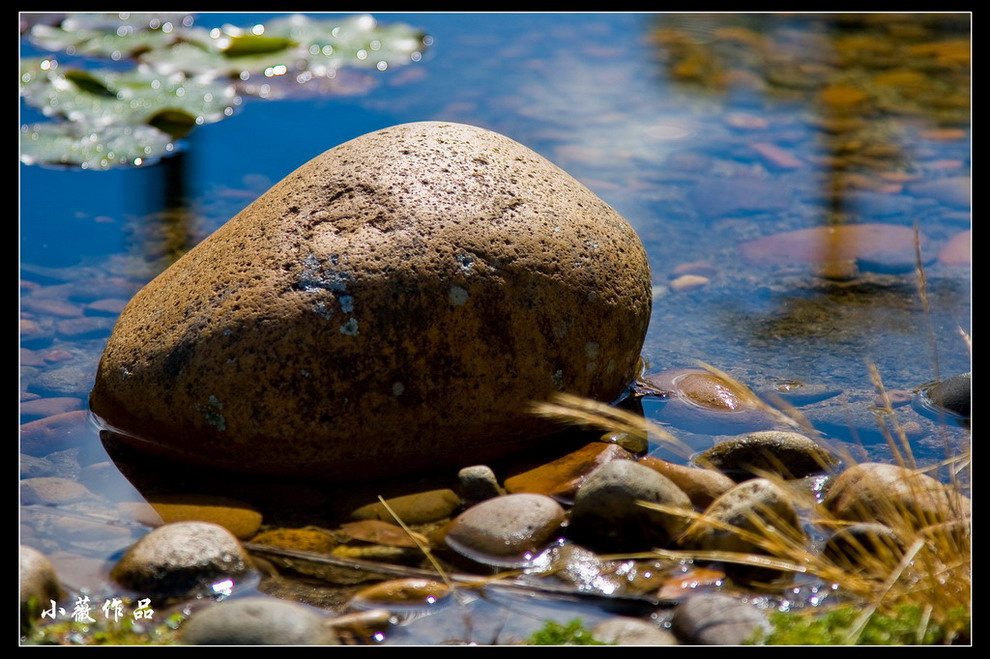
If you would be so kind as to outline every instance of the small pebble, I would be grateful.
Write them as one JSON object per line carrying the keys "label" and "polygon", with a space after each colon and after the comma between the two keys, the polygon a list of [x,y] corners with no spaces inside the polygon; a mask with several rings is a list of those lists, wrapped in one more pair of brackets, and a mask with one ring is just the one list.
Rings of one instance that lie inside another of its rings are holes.
{"label": "small pebble", "polygon": [[26,505],[36,504],[54,506],[95,498],[93,494],[83,485],[69,479],[58,477],[38,477],[20,480],[21,504]]}
{"label": "small pebble", "polygon": [[717,593],[701,593],[688,598],[675,609],[671,628],[676,637],[688,644],[709,645],[742,645],[759,632],[768,633],[770,628],[766,613],[752,604],[737,598]]}
{"label": "small pebble", "polygon": [[193,645],[333,645],[338,643],[336,635],[326,623],[326,619],[313,609],[305,605],[269,597],[250,597],[219,602],[195,612],[181,627],[180,638],[183,643]]}
{"label": "small pebble", "polygon": [[835,479],[823,503],[824,508],[840,520],[863,522],[876,522],[899,528],[906,524],[918,528],[961,518],[970,515],[970,500],[926,474],[895,465],[876,463],[860,463],[849,468]]}
{"label": "small pebble", "polygon": [[20,403],[20,414],[25,417],[41,418],[78,410],[83,409],[83,403],[82,399],[74,397],[52,397],[48,398],[41,398],[34,400]]}
{"label": "small pebble", "polygon": [[236,538],[220,525],[204,522],[193,521],[167,524],[150,532],[133,545],[114,566],[110,575],[115,582],[146,597],[165,598],[187,597],[197,594],[212,594],[211,587],[218,582],[242,580],[251,570],[251,560]]}
{"label": "small pebble", "polygon": [[535,553],[556,538],[565,517],[564,509],[555,501],[546,495],[521,493],[502,496],[476,504],[456,517],[451,523],[446,536],[446,544],[462,555],[479,562],[497,565],[519,565],[530,561]]}
{"label": "small pebble", "polygon": [[690,290],[703,286],[709,283],[710,279],[704,276],[687,274],[689,275],[682,275],[671,281],[669,285],[672,290],[679,292]]}
{"label": "small pebble", "polygon": [[845,570],[868,570],[886,576],[900,561],[905,549],[903,542],[894,530],[882,524],[874,523],[858,523],[840,529],[827,539],[824,549],[824,555]]}
{"label": "small pebble", "polygon": [[640,500],[686,510],[694,510],[689,497],[668,478],[650,468],[629,460],[617,460],[606,464],[594,472],[579,489],[571,513],[568,537],[594,551],[645,551],[651,548],[669,546],[687,525],[686,517],[640,506]]}
{"label": "small pebble", "polygon": [[647,456],[637,461],[642,465],[646,466],[665,476],[687,494],[693,505],[702,508],[706,508],[717,498],[737,484],[726,475],[713,469],[706,469],[689,466],[680,465],[651,456]]}
{"label": "small pebble", "polygon": [[503,493],[495,475],[489,466],[477,465],[461,469],[458,473],[458,477],[465,500],[469,503],[477,503],[498,496]]}
{"label": "small pebble", "polygon": [[86,435],[96,434],[89,421],[88,410],[78,410],[60,414],[29,422],[21,425],[21,447],[24,452],[33,455],[45,455],[57,450],[79,445]]}
{"label": "small pebble", "polygon": [[927,405],[929,413],[933,410],[942,410],[966,419],[970,419],[972,402],[971,403],[972,382],[971,373],[964,373],[931,385],[922,390],[921,395]]}
{"label": "small pebble", "polygon": [[[451,489],[440,489],[397,497],[386,500],[387,504],[404,524],[423,524],[437,521],[449,517],[462,504],[459,498]],[[356,520],[371,519],[393,522],[395,518],[381,502],[375,502],[358,508],[351,513],[351,517]]]}
{"label": "small pebble", "polygon": [[20,579],[20,613],[23,620],[40,620],[40,611],[49,607],[50,601],[57,601],[61,599],[62,591],[54,568],[48,558],[38,550],[26,545],[20,545],[19,569]]}
{"label": "small pebble", "polygon": [[551,462],[506,479],[504,488],[511,493],[527,493],[544,494],[566,503],[572,502],[577,491],[590,474],[603,465],[613,460],[628,460],[632,458],[628,451],[617,445],[600,442],[594,442]]}
{"label": "small pebble", "polygon": [[948,265],[970,265],[972,262],[972,230],[967,230],[959,233],[952,237],[940,250],[937,257],[939,262]]}
{"label": "small pebble", "polygon": [[415,540],[401,527],[395,524],[379,520],[363,520],[355,522],[341,524],[341,531],[354,540],[394,547],[414,548],[418,546]]}
{"label": "small pebble", "polygon": [[766,164],[778,169],[787,170],[798,169],[804,167],[804,163],[793,154],[793,152],[768,142],[760,142],[750,144],[750,148],[758,154]]}
{"label": "small pebble", "polygon": [[147,500],[165,523],[192,521],[212,522],[226,529],[236,537],[243,540],[250,538],[256,533],[262,522],[262,514],[246,503],[240,500],[219,496],[190,493],[188,494],[166,494],[150,495]]}
{"label": "small pebble", "polygon": [[451,589],[445,584],[439,581],[420,578],[405,578],[386,581],[363,588],[357,592],[351,600],[350,605],[362,608],[379,608],[383,606],[430,606],[436,604],[451,594]]}
{"label": "small pebble", "polygon": [[294,550],[318,553],[330,553],[338,544],[334,538],[327,532],[316,527],[305,527],[296,529],[288,528],[273,529],[261,533],[251,539],[252,543]]}
{"label": "small pebble", "polygon": [[644,620],[627,617],[615,617],[606,620],[596,625],[591,631],[593,638],[610,645],[677,645],[677,640],[672,633]]}
{"label": "small pebble", "polygon": [[808,475],[826,471],[838,462],[836,458],[810,438],[795,432],[771,430],[749,433],[724,440],[703,452],[695,459],[698,463],[721,471],[739,481],[767,473],[779,475],[785,478],[801,478]]}
{"label": "small pebble", "polygon": [[787,534],[788,538],[799,538],[803,536],[794,501],[795,497],[770,480],[757,477],[739,484],[711,504],[705,512],[705,518],[694,521],[685,535],[685,544],[705,550],[724,551],[757,554],[766,554],[768,550],[733,530],[737,529],[771,539],[777,534]]}

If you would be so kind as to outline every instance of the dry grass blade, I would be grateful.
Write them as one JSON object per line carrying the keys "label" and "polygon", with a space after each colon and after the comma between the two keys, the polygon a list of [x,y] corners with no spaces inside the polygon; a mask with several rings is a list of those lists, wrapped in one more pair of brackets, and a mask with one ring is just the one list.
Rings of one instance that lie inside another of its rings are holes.
{"label": "dry grass blade", "polygon": [[865,628],[866,624],[897,581],[922,547],[924,543],[920,539],[915,541],[904,555],[897,567],[890,574],[873,601],[858,617],[851,627],[845,639],[845,644],[855,644]]}
{"label": "dry grass blade", "polygon": [[637,414],[591,399],[564,393],[555,394],[551,402],[541,402],[533,404],[531,408],[532,413],[538,416],[577,426],[596,428],[605,431],[625,432],[652,437],[665,444],[686,458],[693,454],[694,450],[688,446],[663,427]]}
{"label": "dry grass blade", "polygon": [[412,531],[401,519],[394,511],[380,494],[378,498],[387,511],[397,523],[409,536],[414,541],[421,552],[425,555],[451,592],[455,592],[454,584],[433,554],[423,536]]}
{"label": "dry grass blade", "polygon": [[[877,416],[877,422],[881,432],[899,465],[906,468],[915,469],[916,465],[907,436],[901,427],[894,412],[891,402],[884,386],[877,367],[874,363],[868,361],[867,365],[873,385],[881,399],[882,404],[880,412]],[[896,445],[894,440],[887,428],[887,420],[891,421],[900,444],[900,448]]]}

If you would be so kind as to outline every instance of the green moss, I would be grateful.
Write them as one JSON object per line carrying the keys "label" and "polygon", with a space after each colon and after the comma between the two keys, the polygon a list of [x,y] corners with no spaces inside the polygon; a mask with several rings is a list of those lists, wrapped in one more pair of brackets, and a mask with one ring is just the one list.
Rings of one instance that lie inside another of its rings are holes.
{"label": "green moss", "polygon": [[128,617],[115,621],[100,619],[93,623],[78,622],[74,620],[58,621],[35,626],[22,636],[22,644],[27,645],[171,645],[178,644],[177,631],[180,623],[185,617],[180,614],[176,614],[157,624],[139,623]]}
{"label": "green moss", "polygon": [[584,628],[583,623],[578,619],[573,619],[566,626],[551,620],[546,622],[542,628],[536,632],[525,642],[529,645],[607,645],[594,638],[590,631]]}
{"label": "green moss", "polygon": [[891,614],[874,613],[856,638],[848,638],[862,610],[848,605],[834,608],[826,612],[776,612],[769,617],[773,629],[765,636],[760,633],[749,643],[763,645],[835,645],[852,643],[859,645],[930,645],[969,642],[969,616],[961,610],[951,612],[947,620],[941,624],[931,620],[926,620],[922,607],[915,605],[897,605]]}

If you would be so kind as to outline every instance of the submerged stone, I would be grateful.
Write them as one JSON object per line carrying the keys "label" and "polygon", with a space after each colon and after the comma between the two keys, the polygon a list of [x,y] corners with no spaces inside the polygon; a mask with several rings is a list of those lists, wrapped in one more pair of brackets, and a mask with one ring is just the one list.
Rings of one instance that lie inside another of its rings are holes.
{"label": "submerged stone", "polygon": [[733,437],[720,442],[700,454],[695,460],[699,463],[719,470],[740,481],[768,473],[776,474],[785,478],[799,478],[812,474],[825,472],[838,463],[837,459],[813,440],[796,432],[784,431],[759,431]]}
{"label": "submerged stone", "polygon": [[744,386],[702,369],[674,369],[646,376],[643,381],[667,401],[658,414],[660,420],[680,428],[700,433],[723,434],[773,428],[779,421],[756,396]]}
{"label": "submerged stone", "polygon": [[[807,264],[814,265],[851,261],[868,270],[887,271],[900,271],[909,270],[915,266],[915,232],[911,227],[879,223],[865,223],[836,226],[815,227],[780,233],[743,243],[740,247],[746,260],[757,265]],[[931,258],[923,236],[919,236],[923,261],[928,262]]]}
{"label": "submerged stone", "polygon": [[201,465],[260,473],[356,480],[435,467],[473,465],[524,446],[557,427],[528,413],[530,404],[562,391],[610,402],[633,378],[651,311],[651,277],[645,251],[630,225],[592,192],[538,154],[499,134],[461,124],[426,122],[395,126],[359,137],[325,152],[286,177],[139,292],[124,309],[103,354],[91,398],[93,411],[136,446]]}

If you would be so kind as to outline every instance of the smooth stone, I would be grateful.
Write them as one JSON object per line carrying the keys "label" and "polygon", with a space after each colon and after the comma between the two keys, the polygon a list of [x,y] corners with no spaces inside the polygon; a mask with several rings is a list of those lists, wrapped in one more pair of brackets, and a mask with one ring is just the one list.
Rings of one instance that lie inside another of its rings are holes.
{"label": "smooth stone", "polygon": [[859,522],[878,522],[894,528],[910,527],[917,529],[945,522],[962,519],[970,514],[970,500],[926,474],[895,465],[876,463],[860,463],[844,471],[832,484],[823,502],[824,508],[838,519]]}
{"label": "smooth stone", "polygon": [[212,522],[226,529],[236,537],[243,540],[254,536],[262,523],[262,514],[243,501],[223,496],[192,494],[158,494],[148,496],[148,501],[165,523],[192,521]]}
{"label": "smooth stone", "polygon": [[494,473],[490,467],[483,465],[462,468],[458,473],[458,478],[463,496],[466,502],[475,503],[499,496],[504,493],[498,482]]}
{"label": "smooth stone", "polygon": [[794,497],[772,481],[761,477],[740,483],[720,497],[705,510],[705,518],[693,522],[685,535],[685,544],[705,550],[735,552],[747,554],[768,554],[768,550],[737,533],[735,529],[755,534],[763,538],[772,539],[775,534],[786,534],[791,538],[804,537],[794,502]]}
{"label": "smooth stone", "polygon": [[102,298],[86,305],[86,310],[113,315],[117,315],[123,311],[127,304],[128,300],[120,298]]}
{"label": "smooth stone", "polygon": [[600,442],[593,442],[562,457],[506,479],[505,488],[510,493],[527,493],[544,494],[567,503],[573,502],[576,493],[588,476],[601,466],[613,460],[628,460],[632,458],[628,451],[617,445]]}
{"label": "smooth stone", "polygon": [[60,349],[52,349],[46,351],[43,354],[44,361],[50,363],[55,363],[75,358],[76,355],[66,350]]}
{"label": "smooth stone", "polygon": [[597,624],[591,631],[593,638],[610,645],[677,645],[677,639],[672,633],[644,620],[627,617],[614,617]]}
{"label": "smooth stone", "polygon": [[778,211],[783,210],[791,205],[793,193],[788,186],[782,186],[769,180],[740,176],[729,178],[707,178],[699,180],[690,194],[691,201],[701,214],[714,217],[745,213]]}
{"label": "smooth stone", "polygon": [[394,547],[401,547],[414,548],[418,546],[417,542],[401,527],[395,524],[379,520],[363,520],[359,521],[341,524],[341,531],[354,540]]}
{"label": "smooth stone", "polygon": [[644,381],[664,395],[666,402],[657,412],[658,419],[679,428],[702,434],[723,434],[773,428],[780,422],[765,409],[753,393],[717,375],[701,369],[674,369],[645,376]]}
{"label": "smooth stone", "polygon": [[675,610],[672,619],[672,632],[685,643],[703,645],[742,645],[758,632],[767,633],[771,630],[766,613],[752,604],[737,598],[717,593],[704,593],[694,595],[681,602]]}
{"label": "smooth stone", "polygon": [[87,410],[77,410],[47,417],[34,421],[22,424],[20,430],[21,450],[30,455],[46,455],[54,451],[77,445],[81,442],[81,436],[93,431],[89,421],[89,416]]}
{"label": "smooth stone", "polygon": [[724,474],[713,469],[703,468],[681,465],[651,456],[646,456],[637,462],[654,470],[668,478],[687,495],[693,505],[702,509],[708,507],[713,501],[736,485],[735,481]]}
{"label": "smooth stone", "polygon": [[451,590],[445,583],[435,580],[420,578],[404,578],[385,581],[363,588],[356,593],[350,601],[350,605],[362,608],[379,608],[385,606],[428,606],[433,605],[451,594]]}
{"label": "smooth stone", "polygon": [[306,605],[268,597],[248,597],[220,602],[195,612],[181,627],[180,638],[185,645],[338,645],[337,636],[327,624],[325,617]]}
{"label": "smooth stone", "polygon": [[76,340],[86,338],[102,337],[112,330],[115,324],[115,318],[103,316],[87,316],[78,318],[66,319],[55,324],[58,335]]}
{"label": "smooth stone", "polygon": [[461,506],[460,498],[451,489],[438,489],[391,498],[385,500],[392,513],[379,501],[362,506],[351,513],[351,518],[355,520],[375,519],[394,523],[393,512],[404,524],[424,524],[448,518]]}
{"label": "smooth stone", "polygon": [[676,292],[682,292],[698,288],[710,283],[710,279],[704,276],[691,274],[686,274],[677,277],[669,282],[670,289]]}
{"label": "smooth stone", "polygon": [[160,598],[178,598],[208,593],[211,585],[224,580],[241,580],[251,571],[250,559],[238,540],[227,530],[216,524],[193,521],[167,524],[150,532],[135,543],[112,568],[110,576],[116,583],[145,597]]}
{"label": "smooth stone", "polygon": [[75,545],[85,545],[87,549],[92,550],[98,547],[110,553],[125,549],[133,540],[131,529],[106,523],[100,520],[80,518],[66,516],[53,519],[49,529],[52,535],[58,537],[61,542],[71,543]]}
{"label": "smooth stone", "polygon": [[972,261],[972,230],[967,230],[959,233],[954,236],[947,242],[943,245],[938,254],[938,261],[947,265],[971,265]]}
{"label": "smooth stone", "polygon": [[23,627],[25,622],[32,624],[41,622],[40,615],[41,610],[49,608],[51,601],[59,601],[62,596],[62,590],[54,567],[47,557],[38,550],[26,545],[20,545],[19,558],[19,590],[20,612]]}
{"label": "smooth stone", "polygon": [[864,522],[841,528],[828,538],[822,554],[844,570],[863,570],[885,576],[899,563],[905,551],[904,542],[893,529],[883,524]]}
{"label": "smooth stone", "polygon": [[21,505],[27,505],[36,504],[53,506],[96,498],[84,485],[69,479],[53,476],[22,479],[20,483]]}
{"label": "smooth stone", "polygon": [[20,366],[44,366],[45,361],[39,352],[26,348],[20,348]]}
{"label": "smooth stone", "polygon": [[920,392],[920,397],[923,401],[923,405],[919,406],[928,416],[937,416],[939,411],[944,411],[968,420],[971,416],[971,409],[972,381],[971,372],[954,376],[928,386]]}
{"label": "smooth stone", "polygon": [[21,453],[20,456],[20,475],[22,479],[51,476],[55,475],[55,466],[50,463],[46,458],[42,458]]}
{"label": "smooth stone", "polygon": [[390,127],[341,144],[301,166],[189,252],[138,293],[121,314],[101,360],[91,398],[92,410],[111,425],[129,432],[135,447],[222,469],[324,479],[364,479],[426,469],[476,464],[532,446],[534,439],[560,431],[556,422],[529,414],[532,401],[547,401],[559,390],[610,402],[633,380],[651,312],[651,275],[645,251],[632,226],[588,189],[532,150],[493,132],[457,123],[423,122]]}
{"label": "smooth stone", "polygon": [[327,532],[317,527],[306,527],[297,529],[285,528],[273,529],[261,533],[251,539],[251,543],[308,552],[329,554],[337,545],[337,541]]}
{"label": "smooth stone", "polygon": [[40,390],[61,396],[73,396],[84,395],[93,377],[92,368],[72,363],[43,371],[32,382],[32,390]]}
{"label": "smooth stone", "polygon": [[21,308],[25,310],[40,314],[67,318],[82,317],[84,312],[79,306],[60,299],[40,298],[35,295],[30,295],[21,299]]}
{"label": "smooth stone", "polygon": [[384,608],[373,608],[371,609],[344,614],[331,618],[326,621],[327,626],[341,634],[348,634],[368,644],[372,644],[375,634],[383,632],[389,628],[394,620],[392,612]]}
{"label": "smooth stone", "polygon": [[42,418],[73,411],[79,410],[83,408],[83,403],[82,399],[74,397],[51,397],[49,398],[39,398],[35,400],[28,401],[20,403],[20,416],[27,417]]}
{"label": "smooth stone", "polygon": [[787,479],[802,478],[812,474],[824,472],[837,464],[838,460],[813,440],[796,432],[782,431],[759,431],[730,438],[722,441],[698,455],[695,459],[697,463],[722,472],[740,481],[770,473]]}
{"label": "smooth stone", "polygon": [[451,522],[445,538],[448,546],[458,553],[476,562],[497,565],[512,565],[523,564],[531,560],[534,553],[556,538],[565,517],[564,509],[556,501],[545,495],[521,493],[510,494],[485,501],[468,508]]}
{"label": "smooth stone", "polygon": [[692,511],[693,507],[687,495],[668,478],[650,468],[629,460],[616,460],[606,464],[591,474],[578,491],[571,514],[567,537],[595,551],[617,552],[626,551],[642,551],[670,545],[687,526],[687,517],[639,506],[640,501]]}
{"label": "smooth stone", "polygon": [[928,181],[921,181],[909,184],[907,189],[915,196],[931,198],[948,205],[960,208],[971,208],[971,177],[946,177]]}
{"label": "smooth stone", "polygon": [[[901,271],[913,269],[915,262],[915,234],[911,227],[879,223],[864,223],[830,227],[822,226],[774,234],[741,244],[740,248],[746,260],[755,265],[819,264],[829,262],[855,261],[870,270],[870,266],[886,271]],[[934,255],[929,255],[925,238],[920,235],[923,262],[928,263]]]}
{"label": "smooth stone", "polygon": [[26,318],[20,318],[19,334],[23,344],[38,343],[43,343],[52,338],[55,332],[53,323],[38,319]]}

